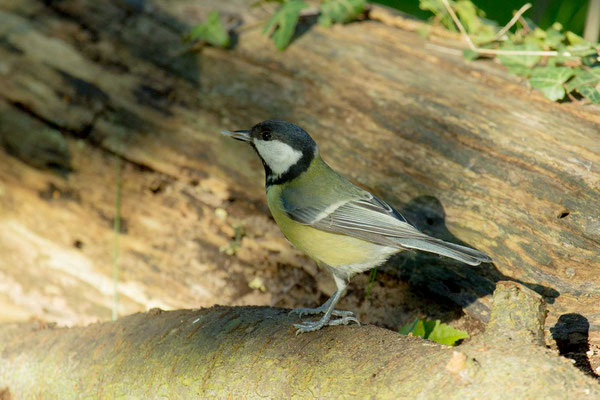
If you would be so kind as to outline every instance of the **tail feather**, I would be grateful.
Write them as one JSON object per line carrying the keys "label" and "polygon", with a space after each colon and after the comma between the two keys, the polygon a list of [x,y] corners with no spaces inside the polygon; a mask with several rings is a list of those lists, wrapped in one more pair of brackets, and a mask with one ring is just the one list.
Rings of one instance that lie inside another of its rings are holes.
{"label": "tail feather", "polygon": [[411,238],[405,238],[397,240],[402,247],[420,250],[437,254],[452,258],[474,266],[485,263],[493,262],[491,258],[485,254],[477,250],[467,247],[447,242],[434,238],[425,238],[421,239]]}

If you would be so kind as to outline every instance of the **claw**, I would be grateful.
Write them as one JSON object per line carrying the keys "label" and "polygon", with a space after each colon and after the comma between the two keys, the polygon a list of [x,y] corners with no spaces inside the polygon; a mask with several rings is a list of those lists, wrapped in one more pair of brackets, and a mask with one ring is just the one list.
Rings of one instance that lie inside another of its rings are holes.
{"label": "claw", "polygon": [[325,319],[325,317],[317,321],[308,321],[297,324],[293,324],[294,327],[297,328],[296,335],[309,332],[316,331],[320,329],[325,326],[347,325],[351,322],[355,322],[360,326],[361,324],[352,312],[346,311],[337,311],[338,315],[342,313],[346,314],[340,318],[331,320],[332,319]]}
{"label": "claw", "polygon": [[316,331],[322,328],[324,324],[318,322],[321,322],[319,321],[312,321],[310,322],[305,322],[300,324],[296,324],[292,325],[296,328],[297,328],[296,333],[296,335],[309,332]]}
{"label": "claw", "polygon": [[[307,321],[293,325],[296,329],[296,335],[308,332],[316,331],[327,325],[346,325],[353,322],[360,324],[354,313],[350,311],[343,311],[335,310],[334,308],[343,294],[347,284],[346,280],[334,274],[334,278],[337,288],[333,295],[322,305],[316,308],[302,308],[291,310],[288,315],[297,314],[301,317],[306,314],[324,314],[322,318],[317,321]],[[332,316],[341,317],[331,321]]]}

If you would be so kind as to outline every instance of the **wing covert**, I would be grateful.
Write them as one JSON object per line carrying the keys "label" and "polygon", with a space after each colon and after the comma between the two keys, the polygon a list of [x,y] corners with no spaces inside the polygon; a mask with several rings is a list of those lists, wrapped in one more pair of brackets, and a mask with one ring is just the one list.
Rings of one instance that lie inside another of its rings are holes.
{"label": "wing covert", "polygon": [[285,211],[290,218],[300,223],[328,232],[344,234],[380,244],[388,245],[397,244],[397,239],[416,238],[423,238],[428,237],[408,223],[402,215],[382,200],[363,190],[360,196],[331,204],[319,204],[318,201],[313,201],[310,207],[295,207],[283,192],[282,201]]}

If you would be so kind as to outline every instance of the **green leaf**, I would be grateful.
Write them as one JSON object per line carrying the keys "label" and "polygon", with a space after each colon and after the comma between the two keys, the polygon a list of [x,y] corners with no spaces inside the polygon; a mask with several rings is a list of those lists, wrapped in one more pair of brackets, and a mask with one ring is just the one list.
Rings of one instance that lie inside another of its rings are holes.
{"label": "green leaf", "polygon": [[[436,16],[440,14],[447,14],[447,11],[442,1],[440,0],[419,0],[419,8],[423,10],[432,12]],[[449,1],[450,6],[452,7],[454,2],[450,0]]]}
{"label": "green leaf", "polygon": [[321,5],[320,14],[318,21],[321,25],[328,26],[332,25],[334,23],[347,23],[356,19],[364,10],[366,6],[366,0],[327,0]]}
{"label": "green leaf", "polygon": [[454,9],[461,22],[469,34],[480,36],[485,36],[490,38],[495,35],[494,28],[490,24],[486,24],[482,18],[485,17],[485,13],[480,9],[470,0],[460,0],[455,3]]}
{"label": "green leaf", "polygon": [[595,104],[600,104],[600,84],[594,87],[586,86],[583,87],[577,90],[581,93],[581,94]]}
{"label": "green leaf", "polygon": [[414,332],[416,325],[422,320],[417,319],[410,323],[409,323],[400,328],[399,333],[402,334],[407,335]]}
{"label": "green leaf", "polygon": [[230,36],[221,23],[219,12],[215,10],[209,13],[204,23],[194,26],[185,39],[189,41],[203,40],[214,46],[223,47],[229,46],[230,40]]}
{"label": "green leaf", "polygon": [[[495,29],[492,22],[483,19],[485,13],[480,9],[470,0],[458,0],[456,1],[448,0],[449,5],[454,9],[460,21],[475,43],[485,43],[491,41],[495,34]],[[448,29],[453,31],[457,31],[455,24],[441,0],[419,0],[419,7],[423,10],[429,11],[439,18],[439,22]]]}
{"label": "green leaf", "polygon": [[556,30],[556,29],[551,28],[546,31],[546,37],[544,43],[545,45],[551,49],[555,49],[559,47],[565,38],[565,36],[560,30]]}
{"label": "green leaf", "polygon": [[[448,29],[452,31],[458,31],[453,21],[441,0],[419,0],[419,8],[423,10],[432,12],[435,16],[439,18],[439,22],[443,25]],[[454,7],[455,2],[451,0],[447,0],[451,7]]]}
{"label": "green leaf", "polygon": [[578,44],[580,45],[567,46],[567,50],[572,56],[581,57],[585,57],[590,55],[594,55],[596,54],[598,50],[593,47],[589,44]]}
{"label": "green leaf", "polygon": [[528,77],[531,75],[533,68],[522,65],[516,64],[508,64],[507,67],[508,71],[513,74],[524,77]]}
{"label": "green leaf", "polygon": [[458,340],[468,338],[469,336],[467,332],[456,329],[446,324],[440,322],[440,320],[432,320],[418,319],[413,322],[405,325],[398,331],[402,334],[417,336],[427,339],[429,339],[441,344],[454,345]]}
{"label": "green leaf", "polygon": [[571,91],[575,90],[595,104],[600,104],[600,67],[596,67],[589,69],[578,69],[575,74],[574,78],[567,84],[567,90]]}
{"label": "green leaf", "polygon": [[565,91],[563,85],[567,80],[573,76],[574,72],[570,67],[538,67],[533,70],[529,80],[531,86],[542,91],[547,98],[554,101],[561,100],[565,95]]}
{"label": "green leaf", "polygon": [[[412,334],[412,336],[418,336],[423,338],[427,338],[427,337],[431,332],[435,324],[435,321],[429,321],[422,319],[418,319],[413,322],[408,324],[401,328],[399,332],[405,334]],[[433,322],[433,325],[430,323]]]}
{"label": "green leaf", "polygon": [[418,320],[412,332],[413,336],[418,336],[424,338],[426,337],[426,333],[423,321],[425,320]]}
{"label": "green leaf", "polygon": [[440,322],[438,319],[437,321],[431,320],[422,320],[423,325],[425,332],[424,338],[431,338],[431,335],[436,326],[436,324]]}
{"label": "green leaf", "polygon": [[469,34],[470,33],[474,33],[478,31],[481,27],[482,23],[478,16],[477,7],[470,1],[459,0],[456,3],[454,8],[461,22]]}
{"label": "green leaf", "polygon": [[585,86],[594,86],[600,83],[600,67],[596,67],[588,70],[580,69],[575,72],[575,75],[571,81],[567,85],[567,89],[569,92],[574,90],[578,90]]}
{"label": "green leaf", "polygon": [[[530,68],[537,64],[540,60],[540,56],[534,55],[498,55],[498,58],[501,63],[507,66],[514,65],[522,66]],[[521,44],[515,44],[508,42],[501,46],[501,50],[512,50],[537,51],[541,50],[537,44],[533,42],[528,42]]]}
{"label": "green leaf", "polygon": [[459,330],[452,327],[446,324],[441,323],[437,319],[431,333],[428,338],[438,343],[447,345],[452,346],[459,340],[468,338],[469,336],[466,331]]}
{"label": "green leaf", "polygon": [[271,17],[267,22],[263,30],[263,34],[268,34],[273,32],[273,40],[276,47],[280,50],[284,50],[289,44],[295,31],[296,26],[302,9],[309,7],[308,4],[301,0],[290,0],[282,5]]}
{"label": "green leaf", "polygon": [[566,31],[565,35],[569,43],[570,44],[575,46],[577,45],[584,44],[587,42],[582,37],[570,31]]}

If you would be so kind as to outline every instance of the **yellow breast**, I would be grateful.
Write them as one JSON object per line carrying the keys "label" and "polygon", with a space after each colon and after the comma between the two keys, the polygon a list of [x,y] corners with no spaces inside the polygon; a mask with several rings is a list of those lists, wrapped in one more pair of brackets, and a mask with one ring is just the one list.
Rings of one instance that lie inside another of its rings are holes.
{"label": "yellow breast", "polygon": [[267,194],[268,205],[276,222],[287,239],[296,247],[315,260],[331,267],[336,267],[357,264],[365,264],[379,256],[382,246],[349,236],[321,231],[310,226],[301,224],[289,218],[283,209],[280,198],[280,189],[277,185],[269,187]]}

